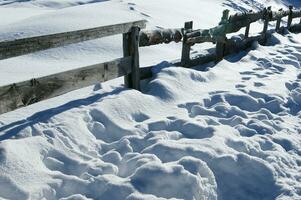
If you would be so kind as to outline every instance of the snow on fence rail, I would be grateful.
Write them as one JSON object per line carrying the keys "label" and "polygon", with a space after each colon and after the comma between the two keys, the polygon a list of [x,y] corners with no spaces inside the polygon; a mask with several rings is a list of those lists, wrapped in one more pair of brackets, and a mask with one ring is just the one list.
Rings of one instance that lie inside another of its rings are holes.
{"label": "snow on fence rail", "polygon": [[26,54],[57,47],[118,34],[123,34],[123,41],[124,57],[108,62],[80,68],[60,73],[33,79],[0,87],[0,114],[11,111],[20,107],[26,106],[39,101],[53,97],[87,86],[100,82],[107,81],[118,77],[125,76],[125,81],[127,86],[139,90],[139,79],[136,77],[140,77],[138,46],[139,33],[140,28],[145,28],[145,20],[137,21],[94,28],[69,32],[41,36],[35,37],[18,39],[13,41],[6,41],[0,42],[0,60],[12,57]]}
{"label": "snow on fence rail", "polygon": [[[29,105],[36,102],[63,94],[73,90],[77,89],[97,83],[107,81],[118,77],[125,76],[125,86],[139,90],[140,88],[140,80],[152,77],[151,67],[139,68],[139,47],[143,47],[165,43],[176,42],[183,42],[181,62],[172,63],[177,66],[190,67],[214,61],[218,62],[224,58],[224,56],[249,48],[255,40],[264,45],[272,32],[268,30],[269,22],[276,21],[276,27],[275,31],[282,33],[286,29],[292,32],[301,32],[301,23],[292,26],[292,22],[294,18],[301,18],[301,11],[295,11],[292,6],[286,11],[282,10],[274,11],[269,7],[261,11],[257,12],[238,13],[234,15],[229,16],[229,10],[225,10],[218,26],[210,29],[203,29],[193,30],[193,22],[186,22],[184,28],[172,29],[163,29],[151,31],[140,31],[141,28],[145,28],[145,22],[144,20],[89,29],[21,39],[10,41],[6,41],[0,42],[0,60],[8,58],[75,43],[86,41],[117,34],[123,34],[123,47],[124,57],[113,61],[94,65],[34,79],[22,82],[0,87],[0,114],[11,111],[20,107]],[[216,44],[216,51],[190,59],[190,54],[191,46],[206,42],[211,42]],[[264,21],[263,31],[258,35],[249,37],[250,25],[260,20]],[[245,33],[243,39],[228,39],[227,34],[238,32],[238,31],[245,27]],[[288,17],[286,26],[281,27],[281,22],[284,17]]]}

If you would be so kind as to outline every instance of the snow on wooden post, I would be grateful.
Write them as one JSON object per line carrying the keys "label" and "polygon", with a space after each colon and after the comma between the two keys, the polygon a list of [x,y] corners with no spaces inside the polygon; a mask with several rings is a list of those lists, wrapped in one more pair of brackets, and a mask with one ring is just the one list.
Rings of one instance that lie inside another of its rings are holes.
{"label": "snow on wooden post", "polygon": [[177,43],[182,41],[182,29],[164,29],[160,30],[144,31],[142,31],[140,33],[140,38],[139,45],[140,47],[144,47],[154,45],[161,44],[165,43],[166,44],[173,42],[175,42]]}
{"label": "snow on wooden post", "polygon": [[271,7],[267,7],[269,8],[265,8],[264,11],[264,25],[262,33],[263,37],[263,42],[266,43],[267,41],[267,32],[270,19],[271,13]]}
{"label": "snow on wooden post", "polygon": [[245,32],[245,38],[248,38],[249,37],[250,25],[249,23],[246,27]]}
{"label": "snow on wooden post", "polygon": [[133,89],[140,90],[140,78],[139,59],[139,36],[140,28],[137,26],[133,26],[130,32],[128,33],[123,34],[123,51],[124,57],[130,56],[132,57],[131,68],[131,72],[130,74],[125,76],[124,78],[125,86]]}
{"label": "snow on wooden post", "polygon": [[[247,27],[246,25],[245,34],[245,38],[248,38],[249,36],[250,27],[251,23],[248,23]],[[252,10],[250,10],[249,13],[252,13]]]}
{"label": "snow on wooden post", "polygon": [[9,58],[28,54],[40,51],[59,47],[82,42],[110,36],[114,35],[126,33],[130,31],[131,27],[136,26],[143,28],[145,28],[145,20],[140,20],[138,21],[129,22],[123,23],[97,27],[86,29],[63,32],[46,35],[42,35],[24,38],[22,37],[18,39],[5,41],[0,40],[0,60]]}
{"label": "snow on wooden post", "polygon": [[[281,22],[282,18],[280,16],[277,20],[276,25],[276,32],[279,32],[280,30]],[[282,12],[283,10],[284,9],[279,9],[279,12]]]}
{"label": "snow on wooden post", "polygon": [[289,29],[291,26],[293,18],[293,6],[289,6],[289,12],[287,25],[287,29]]}
{"label": "snow on wooden post", "polygon": [[187,33],[190,33],[192,31],[193,27],[193,23],[191,20],[190,22],[186,22],[184,26],[183,35],[183,41],[182,50],[181,63],[183,67],[187,67],[189,66],[190,58],[190,52],[191,48],[190,44],[187,43]]}
{"label": "snow on wooden post", "polygon": [[61,95],[71,91],[92,85],[97,83],[102,82],[120,77],[129,74],[131,71],[131,67],[132,57],[126,57],[103,63],[97,64],[83,67],[46,76],[36,78],[16,83],[3,86],[0,86],[0,114],[14,110],[20,107],[26,106],[37,102]]}
{"label": "snow on wooden post", "polygon": [[[226,37],[226,33],[224,31],[223,33],[219,33],[218,37],[217,35],[216,50],[216,58],[217,58],[216,62],[217,62],[221,61],[224,57],[225,49],[225,43],[227,39]],[[228,22],[229,19],[229,15],[230,11],[229,10],[225,10],[224,9],[223,14],[220,24],[219,22],[219,25],[224,26],[226,26]]]}

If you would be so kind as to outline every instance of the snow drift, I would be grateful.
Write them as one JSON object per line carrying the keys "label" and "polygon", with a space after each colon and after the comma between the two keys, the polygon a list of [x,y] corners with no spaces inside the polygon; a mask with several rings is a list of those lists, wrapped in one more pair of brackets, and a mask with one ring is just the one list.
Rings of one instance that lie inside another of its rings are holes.
{"label": "snow drift", "polygon": [[[301,73],[300,69],[301,51],[301,35],[291,34],[284,36],[275,34],[266,47],[255,43],[250,50],[229,57],[217,64],[208,63],[205,72],[201,66],[190,69],[175,67],[164,61],[153,69],[155,75],[151,80],[143,81],[142,92],[126,89],[118,84],[119,80],[86,88],[24,108],[0,116],[0,198],[7,199],[125,199],[131,200],[152,199],[218,199],[222,200],[233,199],[301,199],[301,128]],[[208,8],[220,9],[215,17],[202,16],[202,20],[209,26],[215,25],[219,18],[222,9],[231,7],[233,11],[265,6],[266,1],[224,1],[220,0],[204,2],[194,0],[184,1],[147,1],[135,0],[105,2],[137,16],[147,18],[150,28],[157,25],[174,27],[181,26],[186,17],[198,18],[190,10],[209,12]],[[0,62],[1,70],[12,73],[21,62],[39,75],[35,64],[42,61],[50,66],[55,63],[63,67],[67,64],[97,62],[108,55],[114,56],[119,54],[118,39],[109,42],[101,41],[88,42],[79,47],[71,46],[59,48],[33,55],[29,55]],[[164,59],[179,58],[180,45],[163,46],[142,49],[143,65]],[[77,1],[59,1],[27,1],[19,4],[48,10],[44,15],[24,19],[33,23],[38,18],[43,19],[54,15],[55,9],[72,5]],[[16,7],[18,3],[11,1],[0,1],[3,9]],[[281,1],[268,1],[275,6],[284,6]],[[81,10],[88,7],[77,6],[69,9]],[[10,25],[17,33],[17,21]],[[52,25],[40,23],[39,27],[51,27]],[[6,73],[4,82],[12,81]],[[170,21],[169,16],[178,17],[178,20]],[[92,5],[101,7],[104,2]],[[93,51],[84,52],[89,46]],[[171,10],[171,4],[177,4],[175,8]],[[81,1],[81,3],[90,3],[93,1]],[[63,51],[66,57],[60,58]],[[80,55],[82,58],[71,59]]]}

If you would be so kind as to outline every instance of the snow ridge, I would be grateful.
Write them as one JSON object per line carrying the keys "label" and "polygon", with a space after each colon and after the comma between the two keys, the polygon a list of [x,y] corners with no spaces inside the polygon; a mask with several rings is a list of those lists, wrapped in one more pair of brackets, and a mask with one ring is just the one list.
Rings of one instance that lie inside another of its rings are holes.
{"label": "snow ridge", "polygon": [[[105,83],[83,89],[0,116],[0,197],[4,199],[111,199],[121,200],[162,199],[183,199],[187,200],[206,199],[214,200],[243,199],[249,200],[258,199],[272,200],[301,199],[301,127],[301,73],[300,69],[301,53],[301,35],[291,34],[285,36],[274,34],[266,47],[255,43],[252,49],[229,57],[217,64],[209,63],[205,72],[201,66],[190,69],[171,66],[165,61],[153,69],[155,74],[152,79],[143,82],[142,92],[126,89],[117,84]],[[163,5],[162,1],[144,2],[135,0],[120,2],[135,9],[130,12],[144,13],[153,19],[151,26],[156,23],[156,10],[152,6]],[[153,56],[161,53],[165,56],[173,53],[162,46],[163,50],[145,49],[141,53],[157,60],[160,56]],[[51,55],[46,53],[38,56],[42,60]],[[60,54],[63,49],[57,49],[51,53]],[[168,3],[165,7],[175,12]],[[94,48],[96,43],[87,44]],[[179,52],[178,46],[174,46],[175,51]],[[196,5],[200,5],[192,0],[188,0]],[[265,1],[257,1],[259,6]],[[229,2],[220,0],[220,4]],[[247,9],[248,5],[240,4]],[[230,1],[236,3],[241,1]]]}

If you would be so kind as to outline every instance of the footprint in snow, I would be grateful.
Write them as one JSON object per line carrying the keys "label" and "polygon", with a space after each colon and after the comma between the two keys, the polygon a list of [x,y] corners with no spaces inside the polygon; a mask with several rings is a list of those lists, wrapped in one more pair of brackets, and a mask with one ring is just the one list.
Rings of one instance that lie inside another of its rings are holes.
{"label": "footprint in snow", "polygon": [[257,87],[261,87],[265,86],[265,84],[258,82],[254,82],[254,86]]}
{"label": "footprint in snow", "polygon": [[245,88],[247,86],[242,84],[237,84],[235,87],[239,89],[240,88]]}

